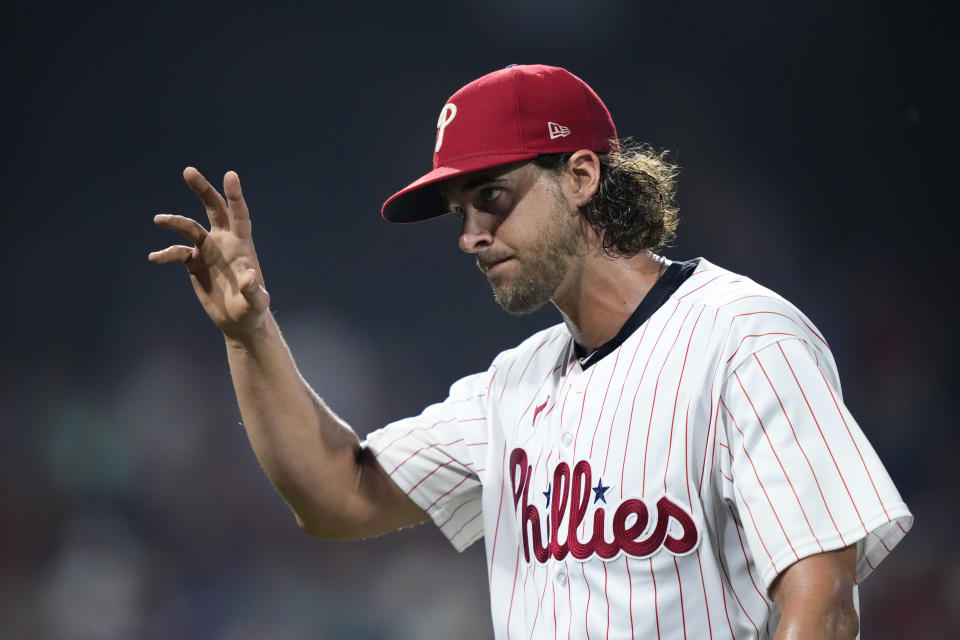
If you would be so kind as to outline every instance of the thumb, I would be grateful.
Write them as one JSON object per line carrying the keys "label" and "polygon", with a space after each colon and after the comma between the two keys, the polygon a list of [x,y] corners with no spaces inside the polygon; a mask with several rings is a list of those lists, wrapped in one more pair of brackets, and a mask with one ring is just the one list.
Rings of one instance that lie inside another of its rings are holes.
{"label": "thumb", "polygon": [[252,308],[259,311],[269,307],[269,295],[265,289],[258,282],[256,271],[253,269],[247,269],[240,274],[238,279],[238,283],[241,293],[250,304]]}

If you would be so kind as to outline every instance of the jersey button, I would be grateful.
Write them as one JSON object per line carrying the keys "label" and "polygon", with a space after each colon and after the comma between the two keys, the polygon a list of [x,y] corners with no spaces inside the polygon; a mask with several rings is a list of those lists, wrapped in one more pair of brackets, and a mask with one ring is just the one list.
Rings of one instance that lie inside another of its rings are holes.
{"label": "jersey button", "polygon": [[561,436],[561,443],[566,447],[572,446],[574,438],[572,433],[568,432],[564,432]]}
{"label": "jersey button", "polygon": [[556,578],[557,583],[562,587],[565,587],[567,583],[567,579],[566,570],[562,568],[557,571]]}

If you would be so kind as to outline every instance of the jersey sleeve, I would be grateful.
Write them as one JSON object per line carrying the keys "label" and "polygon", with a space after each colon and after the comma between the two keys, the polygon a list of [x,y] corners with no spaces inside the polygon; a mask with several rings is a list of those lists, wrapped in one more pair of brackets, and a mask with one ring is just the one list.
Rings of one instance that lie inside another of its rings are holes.
{"label": "jersey sleeve", "polygon": [[914,520],[877,455],[843,403],[833,370],[824,372],[819,368],[831,366],[802,340],[791,338],[772,343],[744,358],[726,380],[720,399],[719,417],[730,444],[732,478],[724,489],[735,503],[752,555],[768,590],[776,576],[794,562],[809,555],[858,544],[856,582],[861,582],[905,535]]}
{"label": "jersey sleeve", "polygon": [[489,384],[489,374],[485,372],[462,378],[452,386],[445,401],[428,407],[419,415],[392,423],[368,435],[365,443],[391,478],[417,504],[425,510],[458,551],[462,551],[482,536],[481,498],[482,494],[481,475],[484,470],[488,441],[486,396]]}

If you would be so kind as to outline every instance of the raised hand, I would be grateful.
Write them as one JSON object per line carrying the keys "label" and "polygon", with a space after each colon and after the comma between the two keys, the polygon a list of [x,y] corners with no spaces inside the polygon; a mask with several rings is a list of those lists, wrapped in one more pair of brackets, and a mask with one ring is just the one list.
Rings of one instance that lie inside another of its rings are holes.
{"label": "raised hand", "polygon": [[184,180],[203,203],[210,223],[209,231],[194,219],[178,215],[164,214],[156,215],[153,220],[157,225],[178,232],[194,246],[175,245],[150,253],[147,259],[158,264],[179,262],[186,266],[197,296],[207,314],[228,338],[243,340],[262,327],[269,312],[269,300],[252,239],[249,212],[243,197],[238,175],[233,170],[224,175],[225,200],[195,168],[189,167],[183,171]]}

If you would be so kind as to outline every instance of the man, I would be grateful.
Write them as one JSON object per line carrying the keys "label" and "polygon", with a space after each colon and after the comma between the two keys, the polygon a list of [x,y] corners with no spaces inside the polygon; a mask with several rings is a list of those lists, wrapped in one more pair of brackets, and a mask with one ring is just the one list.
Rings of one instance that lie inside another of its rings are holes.
{"label": "man", "polygon": [[457,381],[445,401],[373,433],[363,444],[301,378],[271,314],[238,177],[231,171],[223,178],[225,199],[192,167],[183,176],[206,206],[211,230],[182,216],[157,216],[156,223],[184,235],[194,246],[173,246],[150,255],[150,261],[185,263],[201,304],[225,336],[231,373],[246,428],[259,461],[306,531],[327,539],[361,538],[432,519],[459,550],[484,536],[496,637],[852,638],[859,632],[855,587],[907,532],[913,520],[879,460],[844,405],[831,350],[807,317],[775,293],[701,259],[674,263],[656,254],[676,229],[672,165],[643,147],[622,144],[604,103],[585,83],[562,68],[514,65],[475,80],[450,97],[438,119],[433,170],[386,201],[382,213],[391,222],[417,221],[450,212],[461,218],[460,248],[474,255],[504,310],[524,314],[552,301],[564,320],[496,357],[488,370]]}

